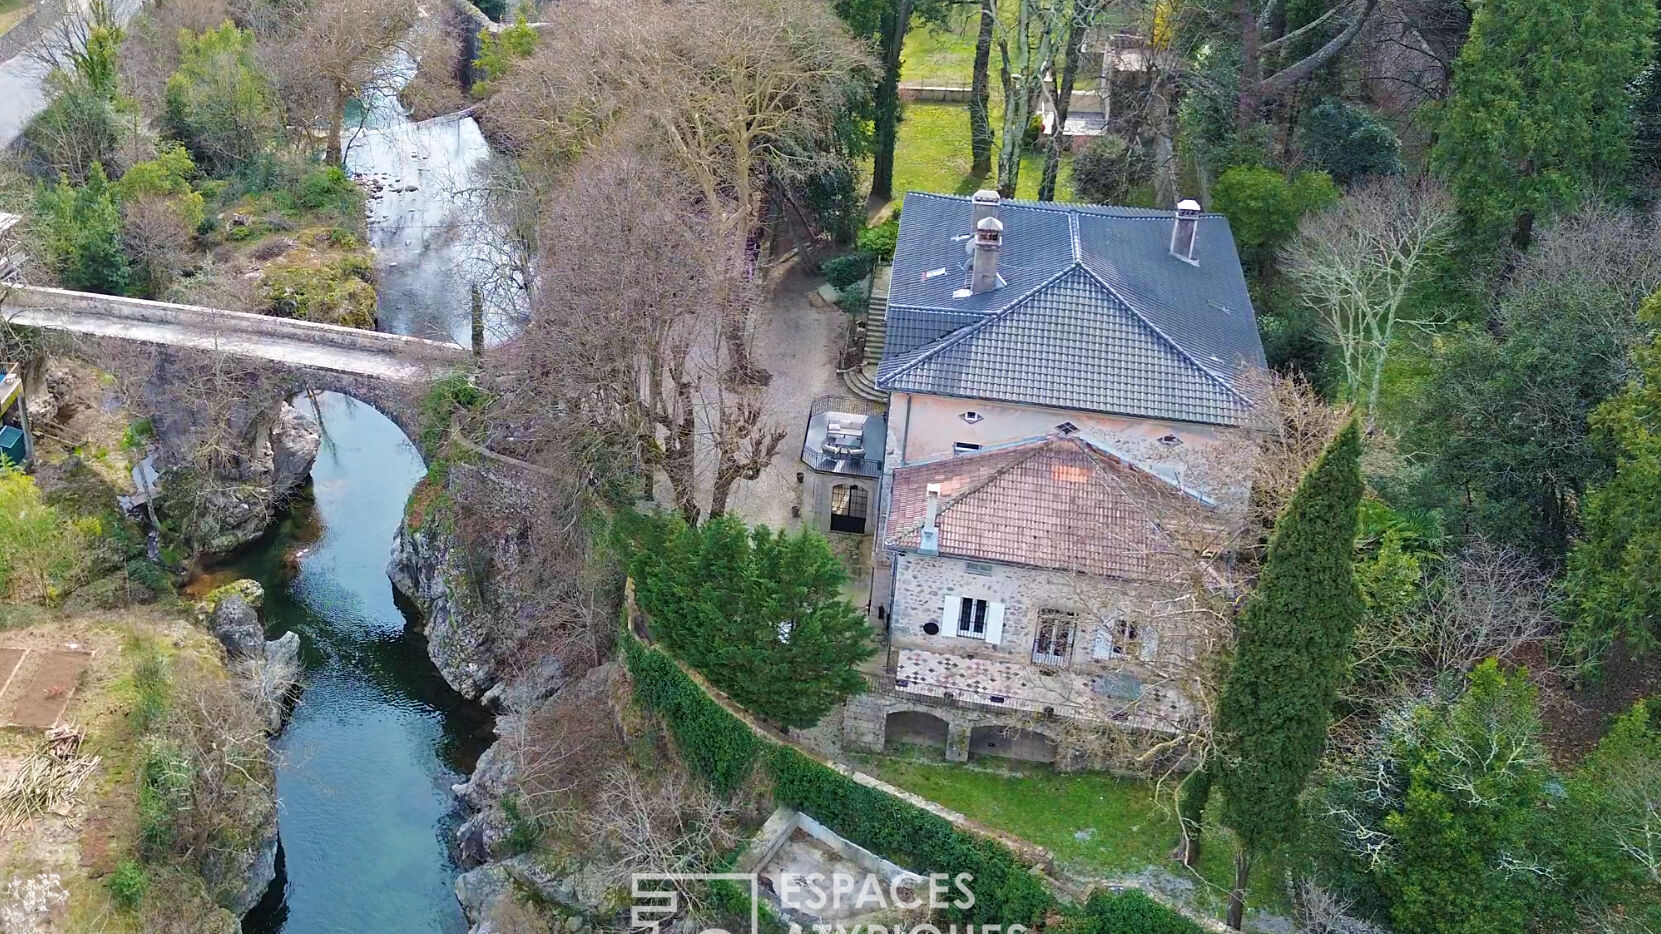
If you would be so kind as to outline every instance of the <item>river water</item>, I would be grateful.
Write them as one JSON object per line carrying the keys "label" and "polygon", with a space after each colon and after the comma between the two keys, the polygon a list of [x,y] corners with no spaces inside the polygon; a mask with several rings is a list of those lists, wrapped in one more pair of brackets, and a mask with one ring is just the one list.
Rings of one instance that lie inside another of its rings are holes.
{"label": "river water", "polygon": [[[463,779],[491,738],[490,717],[447,687],[427,656],[425,640],[407,627],[385,572],[391,545],[410,490],[425,471],[419,455],[396,426],[364,403],[326,393],[314,407],[326,439],[312,472],[315,505],[297,507],[266,542],[232,571],[262,581],[268,594],[264,614],[270,637],[292,630],[301,636],[306,677],[302,696],[277,746],[281,860],[278,880],[244,923],[245,934],[456,934],[468,928],[452,891],[457,869],[450,844],[459,814],[450,786]],[[393,98],[371,102],[364,129],[348,142],[347,168],[382,182],[382,195],[370,203],[370,239],[376,250],[382,330],[466,343],[471,330],[466,262],[475,254],[468,227],[454,222],[467,203],[462,190],[489,150],[471,117],[411,124]]]}

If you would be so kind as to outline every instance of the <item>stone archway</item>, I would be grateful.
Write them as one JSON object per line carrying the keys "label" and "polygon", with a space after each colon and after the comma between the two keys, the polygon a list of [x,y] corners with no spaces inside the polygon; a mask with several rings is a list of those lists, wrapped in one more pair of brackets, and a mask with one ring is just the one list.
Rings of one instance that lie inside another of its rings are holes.
{"label": "stone archway", "polygon": [[1022,727],[990,725],[973,727],[970,734],[969,751],[970,757],[981,756],[1011,759],[1022,761],[1055,764],[1058,760],[1058,745],[1054,739],[1040,732]]}
{"label": "stone archway", "polygon": [[888,714],[885,720],[885,747],[910,746],[938,752],[942,760],[946,756],[950,726],[946,720],[928,712],[913,710],[900,710]]}

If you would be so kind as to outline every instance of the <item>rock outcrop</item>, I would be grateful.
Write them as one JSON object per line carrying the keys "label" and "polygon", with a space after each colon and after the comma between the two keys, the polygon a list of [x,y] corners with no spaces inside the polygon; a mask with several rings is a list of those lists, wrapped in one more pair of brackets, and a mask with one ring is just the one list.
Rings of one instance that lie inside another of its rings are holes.
{"label": "rock outcrop", "polygon": [[250,448],[233,477],[223,477],[202,492],[195,531],[204,554],[220,556],[232,554],[258,540],[267,531],[278,510],[304,483],[321,446],[321,428],[286,401],[279,406],[269,425],[255,428]]}
{"label": "rock outcrop", "polygon": [[478,601],[470,598],[467,573],[460,563],[460,548],[452,533],[432,520],[414,528],[407,518],[395,540],[388,574],[397,593],[418,611],[432,661],[452,688],[467,698],[477,700],[500,682],[495,653],[494,629]]}

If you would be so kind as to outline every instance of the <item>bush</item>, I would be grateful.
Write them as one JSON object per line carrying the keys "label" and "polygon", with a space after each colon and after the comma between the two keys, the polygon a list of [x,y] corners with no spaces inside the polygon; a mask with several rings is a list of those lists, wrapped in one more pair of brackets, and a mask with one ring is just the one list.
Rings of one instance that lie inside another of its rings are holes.
{"label": "bush", "polygon": [[144,868],[134,861],[124,860],[108,878],[107,885],[112,899],[119,908],[128,911],[136,910],[141,902],[148,884],[148,877]]}
{"label": "bush", "polygon": [[1309,111],[1304,117],[1300,131],[1301,143],[1308,156],[1340,184],[1347,184],[1365,175],[1392,175],[1401,173],[1400,142],[1394,131],[1368,111],[1330,98]]}
{"label": "bush", "polygon": [[1202,934],[1203,929],[1191,920],[1159,903],[1141,891],[1130,890],[1120,893],[1098,892],[1091,896],[1082,911],[1068,928],[1069,934]]}
{"label": "bush", "polygon": [[832,258],[821,264],[820,270],[830,285],[839,290],[847,289],[862,281],[871,272],[873,261],[870,254],[863,252],[853,252]]}
{"label": "bush", "polygon": [[1095,203],[1112,204],[1124,203],[1131,189],[1147,180],[1150,167],[1143,151],[1139,146],[1132,146],[1119,136],[1105,134],[1094,139],[1074,157],[1072,183],[1074,190],[1081,199]]}
{"label": "bush", "polygon": [[59,79],[52,82],[56,94],[45,108],[27,127],[24,136],[41,160],[68,181],[83,182],[94,164],[113,164],[120,147],[123,129],[123,116],[110,96],[81,81]]}
{"label": "bush", "polygon": [[1023,149],[1029,152],[1043,133],[1043,125],[1041,117],[1035,115],[1031,117],[1023,134]]}
{"label": "bush", "polygon": [[92,557],[91,541],[103,533],[102,524],[96,517],[69,519],[44,500],[34,479],[0,458],[0,595],[19,601],[54,601],[70,586],[79,581]]}
{"label": "bush", "polygon": [[892,260],[897,244],[900,214],[897,209],[887,220],[878,225],[867,227],[859,233],[857,242],[860,251],[871,255],[876,261],[887,262]]}
{"label": "bush", "polygon": [[313,211],[331,210],[344,216],[355,216],[362,196],[361,192],[340,166],[328,166],[307,171],[301,178],[298,185],[297,202],[301,208]]}
{"label": "bush", "polygon": [[457,409],[472,408],[485,401],[485,395],[465,373],[453,373],[434,381],[423,397],[420,406],[421,423],[420,442],[425,450],[435,450],[443,440]]}
{"label": "bush", "polygon": [[122,217],[117,197],[101,165],[93,163],[85,184],[78,187],[64,182],[42,189],[37,199],[37,208],[48,260],[66,288],[112,295],[128,295],[134,286],[130,261],[122,249]]}
{"label": "bush", "polygon": [[238,171],[266,149],[281,127],[270,83],[255,61],[253,32],[239,29],[230,21],[196,35],[184,30],[180,37],[180,63],[166,85],[166,124],[176,137],[183,141],[198,161],[218,172]]}
{"label": "bush", "polygon": [[[474,63],[481,73],[479,84],[484,85],[502,78],[511,70],[513,63],[529,57],[536,47],[536,32],[528,25],[524,12],[516,15],[514,24],[495,34],[487,30],[479,35],[479,51]],[[482,96],[488,92],[487,87],[476,87],[475,91]]]}

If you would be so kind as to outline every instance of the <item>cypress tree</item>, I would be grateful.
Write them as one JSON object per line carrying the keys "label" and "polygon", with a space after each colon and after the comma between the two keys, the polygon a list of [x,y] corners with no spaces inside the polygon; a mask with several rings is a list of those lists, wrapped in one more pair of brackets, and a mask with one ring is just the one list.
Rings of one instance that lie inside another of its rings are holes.
{"label": "cypress tree", "polygon": [[1359,468],[1360,438],[1355,420],[1345,426],[1302,481],[1274,529],[1257,589],[1250,595],[1238,621],[1235,658],[1224,685],[1217,715],[1216,785],[1223,793],[1223,822],[1237,834],[1236,878],[1229,909],[1229,924],[1238,930],[1243,920],[1245,891],[1252,862],[1291,838],[1298,821],[1298,797],[1319,760],[1335,695],[1348,663],[1354,629],[1364,611],[1352,564],[1362,483]]}

